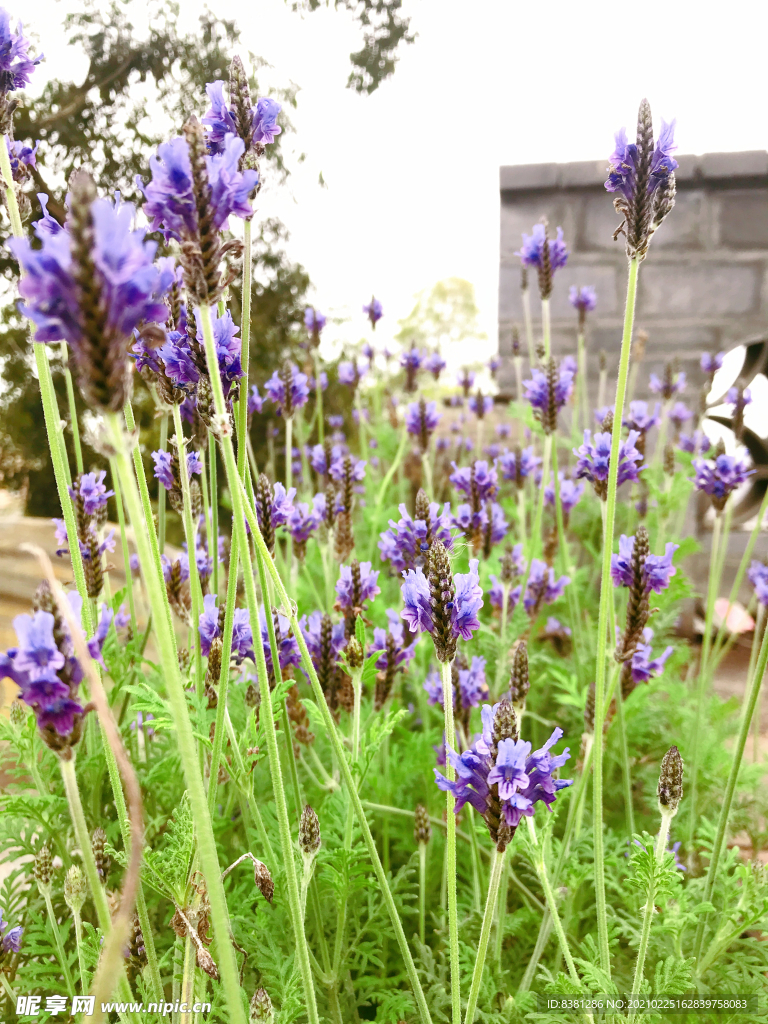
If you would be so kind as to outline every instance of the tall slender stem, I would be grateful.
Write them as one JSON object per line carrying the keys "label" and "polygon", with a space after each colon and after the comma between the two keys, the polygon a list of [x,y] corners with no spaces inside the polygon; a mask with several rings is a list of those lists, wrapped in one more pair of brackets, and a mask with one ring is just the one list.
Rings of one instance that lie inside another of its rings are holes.
{"label": "tall slender stem", "polygon": [[68,351],[66,343],[62,341],[61,350],[61,355],[64,371],[70,417],[70,424],[72,433],[77,473],[83,475],[84,467],[74,389],[72,374],[69,368]]}
{"label": "tall slender stem", "polygon": [[[650,937],[652,921],[655,911],[655,885],[653,882],[648,893],[643,915],[643,924],[637,958],[632,990],[632,995],[636,996],[640,994],[643,981],[645,960]],[[673,815],[666,813],[661,815],[661,822],[655,846],[654,856],[657,864],[661,864],[666,850],[671,819]],[[630,1022],[634,1020],[636,1015],[633,1011],[630,1015]]]}
{"label": "tall slender stem", "polygon": [[80,911],[73,908],[73,916],[78,957],[78,961],[80,976],[80,991],[83,996],[87,993],[89,986],[89,980],[87,971],[84,960],[83,951],[82,917]]}
{"label": "tall slender stem", "polygon": [[605,504],[605,521],[598,623],[597,660],[595,678],[595,738],[593,765],[593,805],[595,890],[597,909],[598,941],[601,969],[610,977],[610,957],[608,939],[603,837],[603,725],[605,714],[606,638],[609,615],[609,603],[613,601],[613,588],[610,576],[611,556],[613,545],[619,454],[621,431],[618,425],[622,421],[631,347],[639,263],[637,259],[630,259],[624,325],[615,402],[614,421],[617,425],[612,434],[607,496]]}
{"label": "tall slender stem", "polygon": [[46,887],[43,891],[43,894],[46,905],[49,924],[53,933],[59,962],[61,967],[67,991],[71,998],[75,993],[74,984],[65,951],[63,945],[60,931],[52,903],[50,888]]}
{"label": "tall slender stem", "polygon": [[117,471],[112,460],[110,460],[110,476],[114,491],[120,529],[123,563],[131,621],[131,628],[134,636],[137,632],[137,623],[133,585],[130,563],[130,553],[127,540],[126,529],[125,513],[121,490]]}
{"label": "tall slender stem", "polygon": [[[456,859],[456,847],[455,796],[449,789],[446,793],[446,855],[451,988],[452,1015],[454,1024],[460,1024],[461,1012],[457,894]],[[443,699],[446,758],[446,776],[450,783],[455,779],[455,772],[447,755],[448,747],[455,748],[456,743],[453,706],[452,662],[440,662]]]}
{"label": "tall slender stem", "polygon": [[615,696],[620,742],[622,769],[623,791],[625,807],[627,833],[630,838],[635,834],[635,828],[632,789],[631,769],[629,761],[629,754],[626,725],[624,711],[624,701],[620,686]]}
{"label": "tall slender stem", "polygon": [[583,329],[578,332],[577,343],[577,363],[578,369],[577,404],[574,413],[574,418],[576,422],[577,431],[582,431],[589,426],[589,414],[586,377],[587,368],[586,361],[586,350],[585,335]]}
{"label": "tall slender stem", "polygon": [[197,564],[197,524],[193,519],[186,448],[179,406],[175,403],[172,408],[178,458],[179,473],[183,499],[183,522],[187,546],[189,570],[189,580],[191,599],[192,628],[195,662],[195,679],[198,696],[202,696],[203,681],[201,641],[198,625],[202,602],[202,593]]}
{"label": "tall slender stem", "polygon": [[217,449],[213,433],[209,431],[209,467],[210,505],[211,518],[210,522],[206,521],[206,529],[210,531],[211,539],[209,546],[213,564],[213,577],[212,581],[213,593],[218,596],[220,576],[218,550],[219,540],[219,515],[217,469]]}
{"label": "tall slender stem", "polygon": [[499,964],[501,959],[507,909],[509,877],[509,862],[505,860],[502,871],[501,883],[499,887],[497,913],[497,923],[494,947],[494,960]]}
{"label": "tall slender stem", "polygon": [[[740,726],[718,821],[718,825],[709,865],[702,902],[711,902],[719,863],[726,837],[730,813],[736,786],[753,715],[758,704],[763,680],[768,662],[768,629],[763,635],[756,667],[749,681],[748,691],[741,718]],[[706,919],[702,914],[698,924],[693,954],[699,962],[701,956]]]}
{"label": "tall slender stem", "polygon": [[491,928],[495,912],[500,881],[505,860],[506,847],[501,852],[495,848],[492,855],[490,879],[473,972],[465,1015],[464,1024],[473,1024],[483,974]]}
{"label": "tall slender stem", "polygon": [[199,766],[197,749],[180,672],[172,629],[162,627],[171,621],[159,557],[151,548],[152,520],[145,518],[136,482],[131,471],[120,424],[116,417],[110,414],[106,419],[116,453],[115,459],[136,541],[145,584],[154,620],[157,624],[156,638],[163,675],[173,713],[178,747],[195,822],[201,868],[207,885],[213,927],[219,953],[219,967],[231,1024],[245,1024],[245,1016],[237,967],[230,939],[229,917],[205,790]]}
{"label": "tall slender stem", "polygon": [[[529,358],[529,363],[531,368],[536,367],[535,351],[533,337],[533,333],[530,302],[530,291],[528,287],[523,287],[521,292],[525,331]],[[520,400],[520,395],[517,399]]]}
{"label": "tall slender stem", "polygon": [[237,463],[240,476],[244,479],[246,460],[248,425],[249,360],[250,356],[250,324],[252,277],[252,223],[247,219],[244,223],[243,254],[243,267],[241,309],[241,366],[243,374],[240,383],[240,395],[238,405],[237,442]]}
{"label": "tall slender stem", "polygon": [[693,843],[697,818],[698,788],[700,760],[700,740],[704,718],[704,706],[710,674],[709,658],[711,647],[711,636],[715,602],[719,585],[718,567],[722,520],[722,514],[716,514],[713,526],[710,555],[705,624],[697,681],[696,704],[696,712],[692,742],[693,753],[689,821],[689,844]]}
{"label": "tall slender stem", "polygon": [[425,920],[426,898],[426,875],[427,853],[427,844],[421,841],[418,846],[419,855],[419,938],[422,944],[425,942]]}
{"label": "tall slender stem", "polygon": [[[164,552],[166,532],[166,520],[167,504],[165,488],[158,482],[157,510],[158,522],[158,548],[160,553]],[[160,448],[163,452],[167,450],[168,428],[168,416],[167,412],[163,412],[160,418],[160,439],[159,437]]]}

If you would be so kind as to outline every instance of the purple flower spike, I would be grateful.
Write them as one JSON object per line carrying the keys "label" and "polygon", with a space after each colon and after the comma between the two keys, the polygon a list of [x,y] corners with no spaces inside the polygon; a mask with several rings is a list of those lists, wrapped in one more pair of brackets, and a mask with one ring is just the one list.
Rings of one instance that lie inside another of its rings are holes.
{"label": "purple flower spike", "polygon": [[703,353],[700,360],[701,371],[711,377],[722,368],[724,357],[724,352],[719,352],[714,354],[708,353]]}
{"label": "purple flower spike", "polygon": [[[572,450],[578,457],[575,474],[577,479],[589,479],[599,497],[604,500],[607,496],[607,484],[609,472],[612,435],[606,432],[595,434],[592,441],[590,430],[584,430],[584,442],[580,448]],[[626,482],[637,482],[642,456],[635,446],[639,436],[637,431],[631,430],[627,438],[620,443],[617,487]]]}
{"label": "purple flower spike", "polygon": [[3,921],[2,912],[0,910],[0,950],[5,954],[12,952],[18,953],[21,948],[21,942],[23,934],[23,929],[20,925],[9,929],[8,922]]}
{"label": "purple flower spike", "polygon": [[[204,598],[204,610],[199,617],[199,630],[202,654],[207,657],[210,653],[212,641],[222,635],[224,616],[217,607],[217,595],[207,594]],[[236,609],[234,613],[231,657],[238,663],[245,658],[253,659],[254,655],[253,646],[253,637],[247,609]]]}
{"label": "purple flower spike", "polygon": [[572,286],[569,290],[569,303],[580,313],[580,320],[588,312],[593,311],[596,307],[597,301],[597,297],[595,289],[589,286]]}
{"label": "purple flower spike", "polygon": [[339,382],[352,388],[356,388],[365,374],[367,369],[365,364],[359,366],[357,360],[339,362],[338,370],[338,378]]}
{"label": "purple flower spike", "polygon": [[247,404],[247,411],[249,415],[262,413],[263,400],[259,393],[257,384],[253,384],[248,395]]}
{"label": "purple flower spike", "polygon": [[450,475],[450,481],[456,489],[469,497],[475,505],[475,497],[479,503],[483,503],[494,498],[498,490],[498,480],[495,466],[491,466],[485,461],[479,460],[469,467],[458,467],[454,461],[452,464],[454,472]]}
{"label": "purple flower spike", "polygon": [[756,598],[764,607],[768,607],[768,567],[765,563],[755,560],[753,560],[747,572],[747,575],[754,588]]}
{"label": "purple flower spike", "polygon": [[[223,153],[228,137],[238,134],[235,106],[227,106],[223,91],[225,84],[221,79],[206,85],[206,90],[211,106],[201,120],[209,129],[207,140],[209,152],[213,154]],[[251,130],[253,143],[264,145],[273,143],[275,137],[281,133],[281,129],[275,121],[282,107],[278,102],[270,98],[262,98],[257,101],[256,107],[250,109]]]}
{"label": "purple flower spike", "polygon": [[103,470],[96,473],[84,473],[74,483],[74,487],[68,487],[70,496],[81,506],[85,515],[90,517],[96,515],[98,511],[106,507],[108,502],[108,498],[114,495],[114,490],[107,491],[104,481],[107,472]]}
{"label": "purple flower spike", "polygon": [[362,609],[365,603],[370,601],[382,591],[377,583],[380,570],[372,570],[372,562],[363,562],[358,564],[359,576],[359,582],[355,580],[354,566],[342,566],[340,570],[340,577],[336,584],[336,592],[339,606],[343,609]]}
{"label": "purple flower spike", "polygon": [[374,628],[374,641],[370,649],[369,654],[380,652],[380,656],[375,663],[376,669],[383,672],[392,671],[405,671],[413,659],[415,652],[415,647],[411,644],[406,644],[403,624],[398,613],[392,609],[387,609],[388,629],[378,627]]}
{"label": "purple flower spike", "polygon": [[362,307],[363,311],[367,316],[373,329],[377,323],[383,315],[383,308],[381,302],[374,297],[373,296],[369,304]]}
{"label": "purple flower spike", "polygon": [[665,401],[669,401],[677,395],[682,393],[685,389],[687,384],[686,375],[682,370],[675,374],[668,372],[663,379],[653,372],[649,379],[649,388],[652,393],[659,394],[663,397]]}
{"label": "purple flower spike", "polygon": [[536,267],[540,272],[549,270],[549,291],[545,294],[541,293],[543,298],[547,298],[551,292],[551,274],[566,265],[569,254],[563,238],[563,229],[558,226],[555,240],[548,239],[545,224],[535,224],[530,235],[523,234],[523,246],[514,254],[520,257],[524,267]]}
{"label": "purple flower spike", "polygon": [[[401,519],[397,522],[390,520],[389,529],[381,533],[378,545],[382,561],[390,561],[393,569],[399,573],[422,565],[429,550],[427,521],[412,518],[405,505],[401,504],[399,508]],[[448,551],[452,550],[453,544],[451,529],[452,523],[449,504],[445,503],[441,514],[439,504],[434,502],[429,505],[430,532],[432,539],[441,541]]]}
{"label": "purple flower spike", "polygon": [[402,573],[404,580],[401,589],[404,606],[401,614],[412,633],[432,632],[434,628],[432,614],[429,584],[422,570],[420,568],[407,570]]}
{"label": "purple flower spike", "polygon": [[493,410],[494,402],[493,397],[489,395],[472,395],[468,401],[468,406],[470,410],[481,418]]}
{"label": "purple flower spike", "polygon": [[746,462],[740,461],[737,457],[722,454],[713,459],[694,459],[692,464],[696,474],[694,481],[696,488],[709,495],[717,512],[722,512],[730,494],[745,482],[756,471],[749,468]]}
{"label": "purple flower spike", "polygon": [[678,439],[680,450],[696,455],[704,454],[710,450],[712,446],[711,441],[703,433],[699,428],[692,435],[680,434]]}
{"label": "purple flower spike", "polygon": [[324,328],[327,322],[327,317],[314,308],[309,306],[305,308],[304,321],[307,330],[314,334],[319,335]]}
{"label": "purple flower spike", "polygon": [[547,433],[553,433],[557,425],[557,414],[569,400],[573,392],[574,384],[574,371],[564,360],[558,368],[551,359],[546,372],[536,368],[531,371],[531,379],[522,382],[525,390],[524,398],[530,402],[535,414]]}
{"label": "purple flower spike", "polygon": [[446,367],[446,362],[439,352],[432,352],[424,361],[423,366],[425,370],[432,374],[435,380],[439,379],[442,372]]}
{"label": "purple flower spike", "polygon": [[429,439],[436,429],[442,417],[438,412],[436,401],[425,402],[422,398],[420,401],[409,404],[406,411],[405,422],[407,432],[419,438],[422,451],[426,452],[429,445]]}
{"label": "purple flower spike", "polygon": [[725,401],[728,404],[736,406],[740,405],[742,409],[753,402],[750,389],[746,388],[741,391],[738,387],[734,386],[728,390]]}
{"label": "purple flower spike", "polygon": [[533,474],[542,461],[539,457],[535,456],[533,446],[521,450],[503,452],[496,464],[504,480],[513,481],[520,489],[524,484],[524,479]]}
{"label": "purple flower spike", "polygon": [[636,400],[629,403],[629,412],[627,417],[624,421],[624,425],[630,430],[634,430],[639,434],[644,434],[661,422],[660,412],[661,408],[660,403],[656,402],[653,413],[649,413],[649,404],[644,401]]}
{"label": "purple flower spike", "polygon": [[471,640],[474,631],[480,628],[480,623],[477,616],[480,609],[483,605],[482,589],[479,584],[478,559],[470,559],[469,574],[455,574],[454,581],[456,590],[454,606],[451,611],[451,623],[456,637],[460,636],[465,640]]}
{"label": "purple flower spike", "polygon": [[276,405],[281,415],[292,416],[295,409],[299,408],[305,404],[309,397],[308,377],[295,366],[291,365],[280,371],[276,371],[265,385],[268,400]]}
{"label": "purple flower spike", "polygon": [[[672,563],[673,556],[679,545],[667,542],[664,556],[650,554],[646,559],[643,570],[644,593],[660,593],[668,587],[671,577],[677,573]],[[635,536],[620,535],[619,544],[619,553],[611,555],[611,576],[615,586],[633,587],[634,583],[632,563],[635,541]]]}
{"label": "purple flower spike", "polygon": [[[585,483],[577,483],[565,477],[563,472],[559,470],[558,477],[560,488],[560,499],[564,517],[568,517],[573,509],[579,503],[585,488]],[[552,474],[550,484],[545,487],[545,501],[549,506],[555,507],[554,477]]]}
{"label": "purple flower spike", "polygon": [[554,570],[539,559],[532,559],[523,604],[529,615],[533,617],[539,610],[543,604],[550,604],[561,597],[570,581],[570,577],[564,575],[556,580]]}
{"label": "purple flower spike", "polygon": [[652,658],[652,649],[651,642],[655,631],[647,627],[643,631],[643,643],[638,644],[629,664],[631,680],[635,684],[646,683],[657,676],[663,671],[666,661],[674,652],[673,646],[667,646],[662,654],[657,658]]}
{"label": "purple flower spike", "polygon": [[36,168],[36,154],[40,142],[35,143],[33,147],[28,146],[19,141],[12,141],[6,136],[7,149],[11,165],[12,177],[14,181],[20,184],[25,182],[29,176],[29,171]]}
{"label": "purple flower spike", "polygon": [[0,8],[0,93],[4,94],[23,88],[28,85],[35,67],[45,58],[43,54],[33,59],[28,55],[30,41],[24,36],[21,23],[18,24],[15,35],[10,28],[10,13]]}
{"label": "purple flower spike", "polygon": [[669,418],[679,432],[685,422],[693,418],[693,413],[683,402],[678,402],[669,410]]}

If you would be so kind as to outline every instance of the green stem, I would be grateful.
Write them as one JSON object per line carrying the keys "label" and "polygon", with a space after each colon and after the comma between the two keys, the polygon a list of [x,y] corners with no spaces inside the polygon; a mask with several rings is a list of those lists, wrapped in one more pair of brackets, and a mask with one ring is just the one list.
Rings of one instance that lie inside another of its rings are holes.
{"label": "green stem", "polygon": [[520,540],[523,545],[524,551],[527,545],[526,536],[526,525],[527,507],[525,489],[522,487],[517,490],[518,508],[518,522],[520,533]]}
{"label": "green stem", "polygon": [[697,681],[696,704],[696,712],[692,742],[693,756],[689,819],[689,845],[692,845],[695,833],[697,814],[699,772],[700,764],[700,740],[704,718],[704,706],[710,674],[709,658],[711,647],[712,626],[715,602],[719,585],[718,569],[719,562],[722,515],[716,513],[712,534],[704,634]]}
{"label": "green stem", "polygon": [[[431,1017],[422,988],[400,919],[363,807],[351,770],[332,715],[329,709],[305,640],[298,621],[298,617],[280,577],[270,557],[252,509],[245,505],[244,511],[258,550],[263,558],[274,583],[285,614],[289,619],[300,649],[302,665],[310,683],[318,710],[321,716],[346,788],[352,800],[354,809],[393,928],[416,1000],[419,1016],[423,1024],[431,1024]],[[245,493],[241,485],[240,494]],[[226,452],[226,438],[223,445]]]}
{"label": "green stem", "polygon": [[419,939],[423,945],[425,941],[425,920],[426,898],[426,875],[427,853],[427,844],[423,842],[418,843],[419,861]]}
{"label": "green stem", "polygon": [[[644,975],[644,967],[651,930],[652,921],[655,911],[655,901],[656,889],[655,882],[651,882],[644,910],[643,923],[632,989],[632,996],[639,996]],[[658,865],[662,863],[667,844],[671,819],[673,815],[663,813],[655,847],[655,860]],[[633,1011],[630,1015],[630,1024],[635,1019],[636,1015]]]}
{"label": "green stem", "polygon": [[[456,863],[456,826],[454,809],[455,797],[451,790],[446,790],[446,854],[451,986],[452,1015],[454,1024],[461,1024],[460,976],[459,955]],[[456,744],[453,708],[452,662],[440,662],[444,712],[444,725],[446,754],[449,747],[454,748]],[[446,777],[450,783],[455,780],[455,771],[446,755]]]}
{"label": "green stem", "polygon": [[80,977],[80,990],[83,995],[87,993],[90,984],[84,960],[83,949],[82,918],[79,910],[73,910],[73,916],[77,948]]}
{"label": "green stem", "polygon": [[577,431],[585,429],[589,426],[589,414],[586,381],[586,345],[584,332],[580,329],[577,339],[577,361],[578,371],[577,404],[575,412],[575,418],[577,422]]}
{"label": "green stem", "polygon": [[492,857],[490,878],[485,907],[477,949],[475,964],[471,981],[465,1017],[464,1024],[473,1024],[483,974],[491,928],[495,912],[502,871],[505,861],[506,847],[501,851],[494,849]]}
{"label": "green stem", "polygon": [[195,678],[197,695],[201,698],[203,690],[203,676],[201,642],[198,626],[202,603],[202,593],[197,564],[197,523],[193,522],[189,475],[187,465],[187,454],[179,405],[173,404],[172,409],[178,459],[179,473],[183,499],[183,522],[187,547],[189,570],[189,583],[191,599],[192,629],[195,663]]}
{"label": "green stem", "polygon": [[[578,590],[575,583],[575,568],[571,561],[570,553],[564,521],[560,487],[557,448],[557,441],[555,436],[552,445],[552,465],[555,505],[556,522],[561,563],[565,574],[569,575],[572,584],[566,588],[566,592],[574,639],[574,645],[577,651],[579,646],[578,642],[581,636],[581,614],[578,595]],[[576,658],[577,666],[580,659]]]}
{"label": "green stem", "polygon": [[[610,573],[613,544],[621,430],[617,427],[612,434],[607,496],[605,506],[605,523],[598,622],[597,660],[595,678],[595,723],[594,732],[596,739],[593,756],[593,786],[594,868],[600,966],[609,978],[611,973],[606,908],[603,832],[603,725],[605,714],[606,637],[609,615],[609,602],[613,602],[613,589]],[[623,334],[614,410],[614,420],[617,425],[622,421],[631,347],[639,264],[637,259],[630,259]]]}
{"label": "green stem", "polygon": [[224,626],[222,640],[221,672],[217,692],[217,704],[208,788],[208,803],[209,813],[213,816],[216,805],[219,769],[226,727],[227,705],[232,641],[237,590],[237,583],[239,563],[239,548],[236,534],[231,540],[229,573],[226,598]]}
{"label": "green stem", "polygon": [[46,905],[49,923],[53,934],[59,960],[68,994],[72,998],[75,993],[74,984],[66,955],[64,949],[58,924],[53,907],[49,885],[42,892]]}
{"label": "green stem", "polygon": [[8,135],[4,135],[0,155],[0,169],[6,189],[5,195],[7,208],[11,222],[12,232],[15,237],[23,237],[23,229],[11,167],[9,152],[10,141]]}
{"label": "green stem", "polygon": [[110,460],[110,476],[114,492],[120,529],[121,543],[128,600],[130,612],[132,635],[136,635],[138,630],[132,576],[130,564],[130,552],[127,540],[126,530],[125,513],[118,475],[113,460]]}
{"label": "green stem", "polygon": [[617,711],[617,720],[619,731],[621,753],[622,773],[627,833],[630,838],[635,834],[635,828],[633,804],[631,771],[626,726],[624,714],[624,702],[620,686],[615,696]]}
{"label": "green stem", "polygon": [[[167,507],[166,492],[162,484],[158,481],[157,513],[158,517],[158,549],[160,553],[164,552],[166,532],[166,515]],[[160,448],[163,452],[167,450],[168,430],[168,416],[167,412],[163,412],[160,418],[160,439],[159,437]]]}
{"label": "green stem", "polygon": [[[743,709],[739,730],[718,823],[717,831],[710,859],[702,902],[710,902],[713,893],[718,866],[724,845],[728,827],[728,823],[736,785],[753,716],[759,701],[762,683],[768,661],[768,629],[763,635],[755,670],[750,679],[747,696]],[[699,920],[694,947],[694,955],[698,961],[701,956],[705,925],[705,914]]]}
{"label": "green stem", "polygon": [[509,861],[505,860],[502,871],[501,882],[499,888],[497,912],[497,924],[494,947],[494,959],[496,963],[500,963],[501,959],[507,909],[509,877]]}
{"label": "green stem", "polygon": [[69,368],[68,353],[67,345],[64,341],[61,346],[61,355],[64,371],[68,402],[76,465],[78,475],[83,475],[84,467],[81,444],[74,389],[72,374]]}
{"label": "green stem", "polygon": [[[530,303],[530,290],[526,287],[521,290],[524,321],[530,368],[534,368],[536,364]],[[518,394],[518,402],[522,399]]]}
{"label": "green stem", "polygon": [[[299,903],[299,890],[287,807],[276,735],[273,710],[263,646],[259,641],[260,625],[253,567],[248,558],[242,557],[246,597],[255,644],[256,662],[261,700],[260,710],[265,729],[273,791],[275,798],[284,868],[286,872],[289,908],[294,930],[296,953],[310,1024],[318,1024],[319,1020],[308,952]],[[220,440],[233,507],[233,526],[238,536],[238,544],[244,555],[248,550],[244,516],[252,512],[244,502],[244,488],[237,468],[230,434],[224,433]],[[222,422],[226,422],[226,410],[213,333],[210,308],[201,304],[199,311],[216,413]],[[273,565],[254,517],[251,527],[252,533],[257,542],[257,562],[269,561],[272,569]],[[301,634],[297,623],[294,633]],[[205,817],[210,821],[206,804]]]}
{"label": "green stem", "polygon": [[[544,483],[549,477],[553,445],[553,435],[547,433],[544,438],[542,465],[542,485],[539,490],[530,541],[529,572],[530,570],[530,560],[540,551],[543,544],[543,539],[541,535],[542,527],[545,488]],[[527,583],[528,572],[521,593],[524,596]],[[519,606],[523,606],[522,599]]]}
{"label": "green stem", "polygon": [[249,386],[250,332],[252,276],[252,223],[247,219],[244,223],[241,325],[241,366],[243,373],[240,383],[238,410],[237,437],[238,442],[237,453],[237,464],[240,477],[244,479],[246,463],[248,424],[248,415],[247,411]]}
{"label": "green stem", "polygon": [[172,710],[176,732],[176,742],[181,760],[195,824],[201,868],[206,881],[211,911],[211,918],[219,956],[218,962],[231,1024],[246,1024],[237,966],[230,938],[229,918],[213,832],[184,686],[181,678],[172,628],[163,628],[163,624],[170,624],[170,614],[158,552],[152,550],[151,539],[154,535],[151,517],[147,519],[143,511],[136,480],[132,474],[120,424],[115,414],[108,414],[106,419],[116,453],[115,458],[131,523],[134,529],[142,571],[154,621],[157,625],[156,638],[163,676]]}

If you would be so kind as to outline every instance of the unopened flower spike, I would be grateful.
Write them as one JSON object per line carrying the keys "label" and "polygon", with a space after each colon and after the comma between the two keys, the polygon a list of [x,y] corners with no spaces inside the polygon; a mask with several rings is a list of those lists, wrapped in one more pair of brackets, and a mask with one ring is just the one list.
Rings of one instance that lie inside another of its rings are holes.
{"label": "unopened flower spike", "polygon": [[363,311],[368,318],[371,324],[371,328],[375,330],[376,325],[383,315],[383,308],[381,302],[373,296],[372,297],[370,303],[363,306]]}
{"label": "unopened flower spike", "polygon": [[549,238],[547,221],[543,219],[541,223],[534,225],[531,236],[523,234],[523,246],[514,254],[520,257],[524,267],[536,267],[538,274],[540,295],[543,300],[548,300],[552,293],[554,272],[566,265],[569,253],[563,238],[563,229],[558,227],[555,241]]}
{"label": "unopened flower spike", "polygon": [[430,439],[439,424],[441,417],[437,410],[437,401],[425,401],[423,397],[417,402],[409,404],[406,411],[405,421],[407,432],[418,439],[419,446],[422,453],[427,452]]}
{"label": "unopened flower spike", "polygon": [[662,760],[657,791],[660,813],[664,816],[672,817],[677,813],[683,794],[683,775],[684,763],[677,746],[672,746],[667,752]]}
{"label": "unopened flower spike", "polygon": [[541,423],[546,433],[554,433],[557,428],[557,417],[559,412],[569,400],[573,392],[574,384],[574,374],[572,368],[562,362],[559,366],[551,357],[544,370],[532,368],[530,380],[522,381],[525,392],[524,396],[531,404],[534,414]]}
{"label": "unopened flower spike", "polygon": [[432,834],[432,830],[428,810],[422,803],[416,805],[414,816],[414,839],[417,845],[421,844],[425,845],[429,843]]}

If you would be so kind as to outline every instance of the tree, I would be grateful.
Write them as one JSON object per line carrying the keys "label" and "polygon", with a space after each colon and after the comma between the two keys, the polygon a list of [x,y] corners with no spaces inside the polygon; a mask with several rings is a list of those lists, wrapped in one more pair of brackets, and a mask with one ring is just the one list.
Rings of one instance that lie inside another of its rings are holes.
{"label": "tree", "polygon": [[[363,45],[359,51],[349,54],[352,66],[347,85],[357,92],[371,94],[394,73],[397,57],[397,50],[400,45],[414,43],[416,36],[409,32],[410,18],[403,18],[399,13],[402,7],[402,0],[332,0],[336,9],[342,7],[352,12],[364,30]],[[293,9],[315,11],[321,6],[330,6],[331,0],[309,0],[308,4],[294,0]]]}
{"label": "tree", "polygon": [[416,303],[410,314],[399,322],[400,329],[395,338],[405,347],[410,347],[414,342],[418,347],[439,346],[445,355],[447,347],[473,340],[482,340],[486,338],[479,325],[479,314],[473,285],[464,279],[453,277],[439,282],[429,291],[422,291],[417,297]]}
{"label": "tree", "polygon": [[[134,176],[147,173],[149,157],[159,143],[179,129],[188,116],[206,106],[205,83],[227,77],[232,51],[240,36],[234,23],[206,13],[200,20],[199,32],[181,38],[175,29],[179,6],[167,0],[155,4],[147,37],[139,38],[129,18],[129,0],[113,0],[104,11],[90,0],[64,21],[67,44],[83,49],[90,63],[82,82],[48,82],[40,97],[21,106],[15,116],[15,137],[23,141],[40,139],[39,165],[25,191],[23,204],[35,220],[40,211],[35,192],[49,194],[49,211],[61,221],[65,216],[63,184],[75,168],[86,165],[104,194],[118,189],[128,199],[138,199]],[[26,328],[12,303],[5,304],[0,321],[0,363],[4,387],[0,393],[0,472],[4,486],[21,487],[28,483],[26,506],[30,514],[59,515],[33,365]],[[280,222],[270,221],[257,230],[254,272],[252,350],[261,370],[271,370],[290,352],[302,332],[304,297],[310,281],[303,268],[289,260],[282,246],[288,235]],[[283,179],[286,174],[278,138],[265,158],[262,174]],[[146,426],[155,412],[142,383],[136,383],[136,412]],[[54,358],[54,375],[60,409],[64,415],[67,403],[60,363]],[[296,105],[296,89],[292,87],[272,93],[283,103],[282,125],[286,126],[285,109]],[[10,284],[18,270],[7,252],[0,253],[0,270]],[[136,83],[150,83],[138,100],[135,96]],[[88,462],[100,464],[99,456],[88,451]],[[259,95],[257,79],[251,78],[252,93]],[[257,70],[264,62],[252,57]]]}

